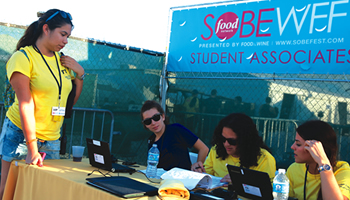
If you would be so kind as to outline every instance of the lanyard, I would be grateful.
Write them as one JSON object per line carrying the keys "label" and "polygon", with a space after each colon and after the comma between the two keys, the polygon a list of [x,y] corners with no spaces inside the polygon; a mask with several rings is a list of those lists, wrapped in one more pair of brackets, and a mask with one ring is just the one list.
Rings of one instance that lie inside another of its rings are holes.
{"label": "lanyard", "polygon": [[36,45],[34,45],[34,49],[40,54],[46,65],[50,71],[56,82],[58,86],[59,92],[59,99],[58,97],[59,103],[58,107],[60,107],[61,96],[62,86],[62,80],[59,66],[56,54],[54,51],[55,60],[56,58],[56,63],[58,70],[60,81],[59,83],[56,77],[48,64],[40,50],[38,49]]}
{"label": "lanyard", "polygon": [[306,200],[306,189],[307,175],[308,170],[309,166],[310,165],[306,165],[305,177],[304,184],[304,200]]}

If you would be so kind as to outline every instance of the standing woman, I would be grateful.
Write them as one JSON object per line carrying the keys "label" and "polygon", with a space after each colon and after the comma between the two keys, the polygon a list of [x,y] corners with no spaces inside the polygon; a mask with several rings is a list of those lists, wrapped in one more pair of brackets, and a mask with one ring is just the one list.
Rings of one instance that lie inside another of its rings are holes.
{"label": "standing woman", "polygon": [[198,150],[198,156],[197,161],[205,162],[204,161],[208,153],[209,149],[198,137],[189,130],[183,126],[177,123],[169,125],[168,124],[163,108],[157,102],[147,100],[143,105],[141,109],[141,118],[145,128],[149,129],[150,131],[154,133],[148,140],[148,149],[151,148],[153,143],[157,144],[160,154],[159,162],[157,167],[162,168],[166,170],[170,170],[171,168],[176,167],[191,170],[191,163],[188,149],[193,147]]}
{"label": "standing woman", "polygon": [[336,134],[332,127],[328,123],[317,120],[309,121],[298,127],[294,143],[291,147],[294,151],[295,163],[288,167],[287,174],[290,181],[289,197],[295,197],[300,200],[309,199],[322,199],[327,200],[344,199],[348,200],[350,197],[350,168],[348,163],[343,161],[337,161],[337,154],[338,150]]}
{"label": "standing woman", "polygon": [[[57,9],[51,9],[46,12],[36,21],[29,26],[15,48],[22,51],[16,51],[9,60],[7,64],[7,75],[16,94],[15,101],[6,113],[6,117],[4,121],[0,141],[0,153],[2,157],[0,198],[2,198],[6,181],[10,166],[10,162],[15,159],[25,159],[26,164],[42,166],[43,162],[42,158],[38,151],[45,152],[48,159],[59,159],[60,139],[60,131],[63,121],[63,117],[52,112],[55,108],[62,112],[66,105],[68,96],[72,88],[72,78],[76,85],[76,96],[73,103],[75,103],[79,97],[83,86],[83,80],[85,75],[84,70],[74,59],[68,56],[60,56],[59,51],[64,48],[67,43],[73,27],[71,14]],[[75,80],[72,71],[76,74]]]}

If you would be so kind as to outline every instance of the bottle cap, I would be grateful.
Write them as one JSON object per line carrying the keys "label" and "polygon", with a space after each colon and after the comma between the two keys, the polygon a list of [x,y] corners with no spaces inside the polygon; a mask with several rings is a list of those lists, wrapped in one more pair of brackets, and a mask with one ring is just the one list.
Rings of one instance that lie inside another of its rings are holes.
{"label": "bottle cap", "polygon": [[280,169],[282,168],[278,169],[278,173],[282,173],[285,174],[285,169]]}
{"label": "bottle cap", "polygon": [[157,144],[154,144],[151,146],[156,147],[157,147]]}

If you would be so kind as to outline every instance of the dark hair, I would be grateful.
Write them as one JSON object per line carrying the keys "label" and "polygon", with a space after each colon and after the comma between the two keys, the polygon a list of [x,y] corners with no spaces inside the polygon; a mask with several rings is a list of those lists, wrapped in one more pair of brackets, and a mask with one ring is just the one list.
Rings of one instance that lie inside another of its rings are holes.
{"label": "dark hair", "polygon": [[240,96],[236,96],[235,99],[236,100],[240,103],[242,102],[242,97]]}
{"label": "dark hair", "polygon": [[215,89],[214,89],[211,91],[211,95],[216,95],[217,94],[217,90]]}
{"label": "dark hair", "polygon": [[266,97],[265,102],[269,104],[270,102],[271,104],[271,98],[270,97]]}
{"label": "dark hair", "polygon": [[321,142],[325,151],[326,154],[333,168],[335,167],[337,160],[338,147],[337,142],[337,137],[335,132],[333,128],[327,123],[320,120],[312,120],[306,122],[299,126],[296,130],[299,135],[305,140],[316,140]]}
{"label": "dark hair", "polygon": [[44,24],[48,24],[49,30],[53,30],[66,24],[70,24],[73,28],[73,26],[72,22],[68,16],[64,18],[59,14],[55,15],[53,18],[46,22],[46,20],[56,12],[61,10],[55,9],[51,9],[46,12],[36,21],[29,25],[24,34],[19,40],[16,47],[16,50],[18,50],[22,47],[34,45],[39,37],[42,35],[43,30],[43,26]]}
{"label": "dark hair", "polygon": [[217,158],[224,160],[228,157],[226,150],[222,142],[222,132],[224,127],[230,128],[237,136],[237,152],[240,157],[240,163],[241,167],[248,168],[252,166],[257,166],[259,157],[261,154],[260,148],[263,148],[267,150],[271,153],[270,149],[265,145],[262,139],[259,135],[255,125],[252,119],[248,116],[242,113],[232,113],[222,119],[216,127],[214,133],[212,141],[212,146],[216,145]]}
{"label": "dark hair", "polygon": [[[156,108],[159,113],[164,114],[165,114],[164,110],[158,102],[152,100],[148,100],[146,101],[145,101],[141,109],[141,114],[140,112],[141,118],[141,122],[143,119],[143,113],[153,108]],[[165,116],[165,118],[164,122],[166,125],[169,124],[169,121],[167,116]],[[142,126],[145,126],[143,127],[147,129],[145,125]]]}
{"label": "dark hair", "polygon": [[[328,158],[333,169],[335,168],[337,161],[338,148],[337,141],[337,137],[335,132],[333,128],[327,123],[320,120],[312,120],[306,122],[299,126],[296,130],[299,135],[305,140],[316,140],[321,142],[325,152]],[[322,199],[322,188],[320,188],[318,195],[318,199]]]}
{"label": "dark hair", "polygon": [[191,100],[190,105],[189,103],[189,107],[191,107],[191,108],[195,106],[198,99],[198,97],[193,97]]}

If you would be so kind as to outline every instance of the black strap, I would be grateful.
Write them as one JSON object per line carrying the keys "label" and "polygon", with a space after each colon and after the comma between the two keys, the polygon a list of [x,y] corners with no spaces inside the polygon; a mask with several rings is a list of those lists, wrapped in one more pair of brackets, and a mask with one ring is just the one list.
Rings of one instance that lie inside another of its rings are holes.
{"label": "black strap", "polygon": [[38,49],[36,45],[34,45],[34,49],[40,54],[46,65],[50,71],[56,82],[58,86],[59,92],[59,104],[61,99],[62,84],[62,80],[61,73],[58,62],[57,57],[55,52],[54,51],[55,60],[56,58],[56,63],[58,70],[60,81],[59,83],[56,77],[52,71],[50,67],[44,57],[40,50]]}
{"label": "black strap", "polygon": [[306,200],[306,189],[307,175],[308,170],[309,166],[310,165],[306,165],[305,177],[304,184],[304,200]]}

